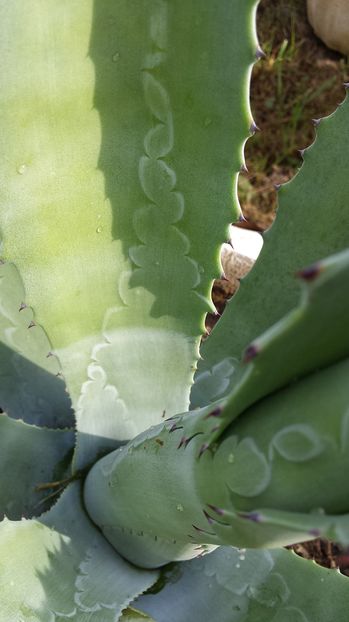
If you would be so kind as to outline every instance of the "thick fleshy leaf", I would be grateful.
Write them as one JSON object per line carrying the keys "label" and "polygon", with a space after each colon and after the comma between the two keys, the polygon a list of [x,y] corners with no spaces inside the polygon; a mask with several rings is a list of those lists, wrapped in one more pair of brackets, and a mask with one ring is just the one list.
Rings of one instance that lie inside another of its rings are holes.
{"label": "thick fleshy leaf", "polygon": [[28,303],[34,310],[38,322],[45,327],[54,350],[58,354],[77,415],[78,441],[75,468],[86,465],[100,450],[98,436],[113,442],[128,439],[168,415],[187,410],[204,314],[208,308],[211,280],[218,272],[218,251],[229,224],[238,214],[237,200],[232,210],[232,192],[242,160],[242,148],[252,121],[247,99],[248,79],[257,48],[254,26],[256,0],[215,0],[202,6],[201,0],[173,4],[162,0],[142,0],[135,8],[129,0],[83,1],[34,0],[28,14],[25,0],[0,3],[1,39],[1,148],[6,155],[0,169],[2,207],[0,217],[4,259],[15,262],[23,278]]}
{"label": "thick fleshy leaf", "polygon": [[7,622],[60,622],[67,620],[78,622],[117,622],[123,609],[137,596],[151,586],[157,580],[157,571],[144,571],[131,566],[114,551],[86,516],[80,501],[80,484],[74,483],[65,491],[55,506],[40,519],[12,522],[5,519],[0,525],[0,559],[1,619]]}
{"label": "thick fleshy leaf", "polygon": [[72,430],[54,430],[42,428],[27,424],[20,420],[12,420],[3,412],[0,416],[0,515],[4,515],[13,520],[18,520],[23,516],[28,517],[41,514],[46,507],[45,498],[53,491],[48,487],[42,487],[38,490],[36,486],[49,483],[54,483],[67,477],[74,446],[75,436]]}
{"label": "thick fleshy leaf", "polygon": [[[318,128],[316,141],[304,153],[305,163],[295,178],[279,189],[279,206],[276,219],[272,227],[264,236],[263,248],[253,269],[241,283],[239,290],[228,305],[222,317],[208,339],[203,344],[201,350],[202,360],[199,365],[192,396],[193,407],[206,404],[209,397],[212,401],[229,393],[235,382],[234,371],[236,362],[250,343],[293,308],[298,299],[298,288],[295,273],[327,256],[341,251],[349,245],[349,212],[348,208],[349,180],[347,173],[349,158],[347,139],[347,129],[349,121],[349,96],[332,116],[322,119]],[[219,371],[218,366],[224,371]]]}
{"label": "thick fleshy leaf", "polygon": [[51,353],[51,345],[43,329],[37,325],[31,309],[25,305],[25,291],[19,274],[14,265],[0,262],[0,408],[7,412],[10,417],[23,419],[28,422],[47,427],[69,427],[74,425],[70,402],[61,375],[61,369],[57,358]]}
{"label": "thick fleshy leaf", "polygon": [[[222,413],[212,438],[218,437],[226,426],[249,406],[278,389],[295,381],[305,375],[349,356],[349,290],[347,285],[349,281],[349,249],[304,268],[299,274],[302,282],[302,293],[298,306],[251,343],[246,349],[241,363],[236,362],[234,373],[234,387],[228,398],[227,406]],[[204,384],[207,372],[201,379]]]}
{"label": "thick fleshy leaf", "polygon": [[349,580],[335,571],[322,568],[309,561],[303,560],[287,550],[259,551],[222,547],[210,555],[163,570],[159,583],[148,593],[138,599],[135,606],[148,613],[158,622],[211,622],[215,621],[224,622],[327,622],[332,619],[338,622],[346,622],[349,593]]}
{"label": "thick fleshy leaf", "polygon": [[349,358],[314,373],[254,404],[232,423],[218,443],[210,446],[210,438],[198,427],[193,436],[191,421],[194,416],[204,429],[208,421],[215,427],[222,411],[208,408],[175,418],[150,430],[98,462],[87,476],[84,493],[87,511],[116,549],[133,562],[149,566],[192,557],[197,553],[199,544],[229,544],[248,548],[282,546],[320,536],[349,544],[349,472],[348,431],[349,390],[348,386]]}

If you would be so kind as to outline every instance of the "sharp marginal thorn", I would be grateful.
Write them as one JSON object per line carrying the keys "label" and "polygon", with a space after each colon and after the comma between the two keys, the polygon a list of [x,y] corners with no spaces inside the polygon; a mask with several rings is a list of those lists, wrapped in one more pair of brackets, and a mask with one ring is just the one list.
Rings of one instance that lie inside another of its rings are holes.
{"label": "sharp marginal thorn", "polygon": [[33,320],[29,323],[28,328],[29,329],[36,326],[35,322]]}
{"label": "sharp marginal thorn", "polygon": [[243,513],[245,512],[239,512],[238,511],[237,516],[244,519],[249,520],[253,522],[258,523],[262,522],[262,515],[257,512]]}
{"label": "sharp marginal thorn", "polygon": [[54,356],[54,355],[50,350],[46,356],[46,358],[49,358]]}
{"label": "sharp marginal thorn", "polygon": [[20,305],[19,310],[19,312],[27,308],[27,306],[23,301]]}
{"label": "sharp marginal thorn", "polygon": [[281,184],[280,183],[276,183],[274,184],[273,184],[276,191],[279,191],[281,187]]}
{"label": "sharp marginal thorn", "polygon": [[196,526],[197,525],[192,524],[192,527],[197,531],[201,533],[208,534],[214,536],[215,534],[205,530],[201,528]]}
{"label": "sharp marginal thorn", "polygon": [[303,159],[304,157],[304,156],[306,149],[301,149],[299,150],[298,151],[298,152]]}
{"label": "sharp marginal thorn", "polygon": [[220,407],[218,407],[212,411],[205,416],[204,419],[207,419],[211,417],[217,417],[221,416],[222,412],[222,408]]}
{"label": "sharp marginal thorn", "polygon": [[223,516],[225,513],[223,509],[219,508],[216,506],[211,504],[207,504],[207,508],[208,507],[219,516]]}
{"label": "sharp marginal thorn", "polygon": [[261,58],[265,58],[266,56],[265,52],[259,47],[258,47],[256,51],[255,56],[256,60],[260,60]]}
{"label": "sharp marginal thorn", "polygon": [[251,135],[255,134],[258,131],[260,131],[260,129],[254,121],[253,121],[250,126],[249,131]]}
{"label": "sharp marginal thorn", "polygon": [[323,266],[319,263],[315,263],[297,272],[296,275],[297,276],[308,282],[310,282],[316,279],[322,271],[323,270]]}
{"label": "sharp marginal thorn", "polygon": [[259,351],[257,345],[252,343],[246,349],[243,356],[242,362],[244,363],[248,363],[251,361],[258,355]]}
{"label": "sharp marginal thorn", "polygon": [[313,529],[309,530],[309,534],[315,537],[319,537],[321,535],[321,531],[320,530],[315,528],[316,529]]}
{"label": "sharp marginal thorn", "polygon": [[177,426],[176,423],[172,423],[174,424],[168,429],[169,433],[171,433],[177,430],[182,429],[183,429],[183,426]]}
{"label": "sharp marginal thorn", "polygon": [[312,119],[312,124],[313,122],[314,127],[318,127],[321,121],[321,117],[320,119]]}
{"label": "sharp marginal thorn", "polygon": [[203,512],[209,524],[212,524],[214,521],[210,515],[205,511],[207,510],[203,510]]}
{"label": "sharp marginal thorn", "polygon": [[167,418],[166,417],[165,422],[168,421],[174,420],[176,417],[175,416],[171,416]]}
{"label": "sharp marginal thorn", "polygon": [[240,167],[240,172],[242,173],[246,173],[246,174],[248,173],[248,169],[245,163],[246,162],[243,162]]}
{"label": "sharp marginal thorn", "polygon": [[343,82],[343,85],[345,89],[349,89],[349,82],[345,82],[344,84]]}
{"label": "sharp marginal thorn", "polygon": [[179,446],[178,444],[177,449],[181,448],[183,446],[186,448],[191,440],[195,437],[203,433],[201,432],[197,432],[195,433],[189,437],[187,437],[183,436],[180,441]]}
{"label": "sharp marginal thorn", "polygon": [[183,446],[185,446],[186,441],[186,437],[184,436],[183,435],[177,447],[177,449],[179,449]]}
{"label": "sharp marginal thorn", "polygon": [[200,458],[203,454],[204,452],[208,450],[210,445],[208,444],[210,443],[204,443],[201,447],[199,451],[198,458]]}
{"label": "sharp marginal thorn", "polygon": [[248,222],[248,221],[242,213],[239,216],[239,222]]}

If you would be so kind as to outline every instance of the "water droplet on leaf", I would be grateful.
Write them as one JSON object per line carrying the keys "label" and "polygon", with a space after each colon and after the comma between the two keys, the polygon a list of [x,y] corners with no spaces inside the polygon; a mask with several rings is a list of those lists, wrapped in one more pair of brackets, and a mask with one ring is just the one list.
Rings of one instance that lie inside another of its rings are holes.
{"label": "water droplet on leaf", "polygon": [[22,175],[26,172],[27,168],[27,165],[25,164],[21,164],[21,165],[17,167],[17,172],[21,175]]}

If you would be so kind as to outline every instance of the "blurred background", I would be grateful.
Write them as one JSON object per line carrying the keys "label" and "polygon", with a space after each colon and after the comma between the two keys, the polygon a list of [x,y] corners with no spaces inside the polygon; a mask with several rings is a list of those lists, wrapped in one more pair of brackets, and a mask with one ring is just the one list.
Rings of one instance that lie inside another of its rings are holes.
{"label": "blurred background", "polygon": [[[246,144],[245,155],[248,173],[240,175],[239,194],[245,217],[257,228],[264,230],[272,223],[276,206],[276,192],[274,184],[284,183],[296,173],[302,162],[299,151],[314,141],[314,129],[312,119],[325,116],[334,111],[345,95],[344,83],[349,81],[349,68],[348,57],[329,49],[315,34],[307,19],[307,0],[261,0],[257,16],[257,28],[260,45],[266,55],[254,66],[251,88],[251,103],[254,119],[260,130]],[[349,12],[349,0],[343,0],[339,3]],[[324,2],[313,2],[321,13]]]}

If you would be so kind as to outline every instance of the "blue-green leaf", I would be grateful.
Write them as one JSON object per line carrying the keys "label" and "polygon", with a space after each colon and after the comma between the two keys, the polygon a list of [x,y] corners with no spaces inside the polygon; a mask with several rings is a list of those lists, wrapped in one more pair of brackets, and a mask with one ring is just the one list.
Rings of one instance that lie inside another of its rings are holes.
{"label": "blue-green leaf", "polygon": [[154,584],[159,574],[155,571],[144,571],[131,566],[114,551],[86,516],[80,500],[80,486],[76,482],[66,490],[53,508],[40,519],[12,522],[6,519],[0,525],[0,558],[1,622],[61,622],[72,619],[76,622],[117,622],[123,609],[138,595]]}

